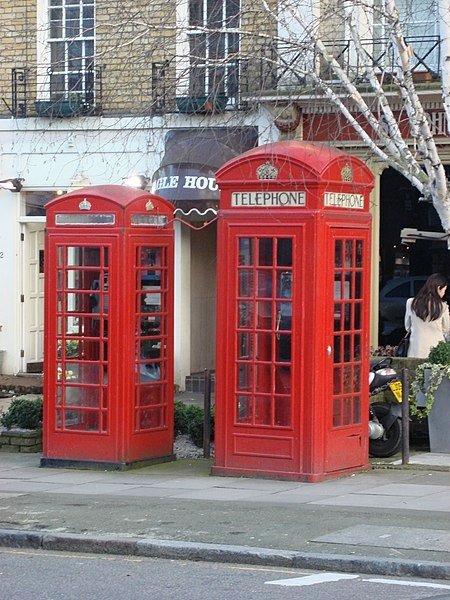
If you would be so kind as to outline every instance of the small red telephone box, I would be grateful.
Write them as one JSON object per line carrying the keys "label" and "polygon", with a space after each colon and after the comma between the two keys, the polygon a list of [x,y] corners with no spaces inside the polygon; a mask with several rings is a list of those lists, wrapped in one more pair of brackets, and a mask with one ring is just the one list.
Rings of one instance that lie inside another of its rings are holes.
{"label": "small red telephone box", "polygon": [[173,460],[173,207],[168,201],[149,193],[119,185],[106,185],[80,189],[52,201],[47,206],[45,276],[44,442],[42,466],[80,466],[123,469],[138,463]]}
{"label": "small red telephone box", "polygon": [[254,149],[225,164],[215,176],[221,191],[218,233],[218,290],[215,453],[214,474],[258,476],[307,481],[317,481],[368,467],[368,410],[370,235],[369,194],[373,186],[373,174],[362,161],[345,153],[317,144],[292,141],[271,144]]}

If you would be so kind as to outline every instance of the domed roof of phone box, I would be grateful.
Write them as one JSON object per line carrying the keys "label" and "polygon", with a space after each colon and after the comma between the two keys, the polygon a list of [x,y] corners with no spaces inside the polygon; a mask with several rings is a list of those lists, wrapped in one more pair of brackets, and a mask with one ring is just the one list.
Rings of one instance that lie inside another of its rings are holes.
{"label": "domed roof of phone box", "polygon": [[373,173],[361,159],[325,144],[292,140],[272,143],[254,148],[229,161],[219,169],[216,175],[216,180],[220,187],[228,186],[235,182],[239,182],[241,186],[256,181],[260,182],[266,178],[257,176],[257,169],[265,162],[275,167],[277,173],[276,177],[267,178],[267,183],[271,179],[281,183],[296,181],[308,182],[323,181],[343,183],[343,168],[347,170],[348,178],[344,183],[363,186],[373,187]]}

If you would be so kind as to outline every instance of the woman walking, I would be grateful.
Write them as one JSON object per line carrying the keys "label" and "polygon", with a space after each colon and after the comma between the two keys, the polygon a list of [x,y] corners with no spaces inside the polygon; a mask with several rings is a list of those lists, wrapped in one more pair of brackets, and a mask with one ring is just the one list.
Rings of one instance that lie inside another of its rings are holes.
{"label": "woman walking", "polygon": [[446,278],[439,274],[434,274],[429,277],[424,285],[414,297],[407,300],[405,318],[405,329],[410,332],[410,342],[408,352],[408,357],[427,358],[432,347],[445,340],[450,333],[450,318],[448,305],[443,299],[446,292],[448,283]]}

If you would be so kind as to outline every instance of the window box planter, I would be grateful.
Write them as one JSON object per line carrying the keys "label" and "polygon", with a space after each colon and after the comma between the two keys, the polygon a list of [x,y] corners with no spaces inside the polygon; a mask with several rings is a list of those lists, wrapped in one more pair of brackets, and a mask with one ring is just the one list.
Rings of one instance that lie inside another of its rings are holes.
{"label": "window box planter", "polygon": [[431,72],[427,71],[414,71],[412,75],[413,75],[413,81],[417,83],[429,83],[433,81],[433,76]]}
{"label": "window box planter", "polygon": [[180,113],[189,114],[206,114],[219,113],[224,111],[228,102],[228,96],[216,96],[211,98],[207,96],[188,96],[184,97],[177,97],[176,100],[177,109]]}
{"label": "window box planter", "polygon": [[45,117],[69,117],[78,115],[83,112],[83,104],[78,100],[59,99],[57,100],[39,100],[35,102],[35,109],[38,116]]}

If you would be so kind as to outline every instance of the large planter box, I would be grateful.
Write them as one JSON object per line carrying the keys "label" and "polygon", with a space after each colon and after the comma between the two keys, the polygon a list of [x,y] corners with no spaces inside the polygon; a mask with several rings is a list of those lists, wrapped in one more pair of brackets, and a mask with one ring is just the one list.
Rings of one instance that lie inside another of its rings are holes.
{"label": "large planter box", "polygon": [[0,452],[23,453],[31,453],[42,452],[42,429],[36,430],[13,429],[9,430],[0,428]]}
{"label": "large planter box", "polygon": [[429,413],[428,418],[430,445],[430,451],[440,453],[450,453],[450,379],[445,377],[435,392],[435,399],[432,407]]}
{"label": "large planter box", "polygon": [[[415,400],[417,408],[425,408],[427,403],[427,399],[425,393],[424,393],[420,391],[416,394]],[[424,372],[424,389],[427,390],[429,385],[430,371],[431,373],[430,369],[425,369]]]}

